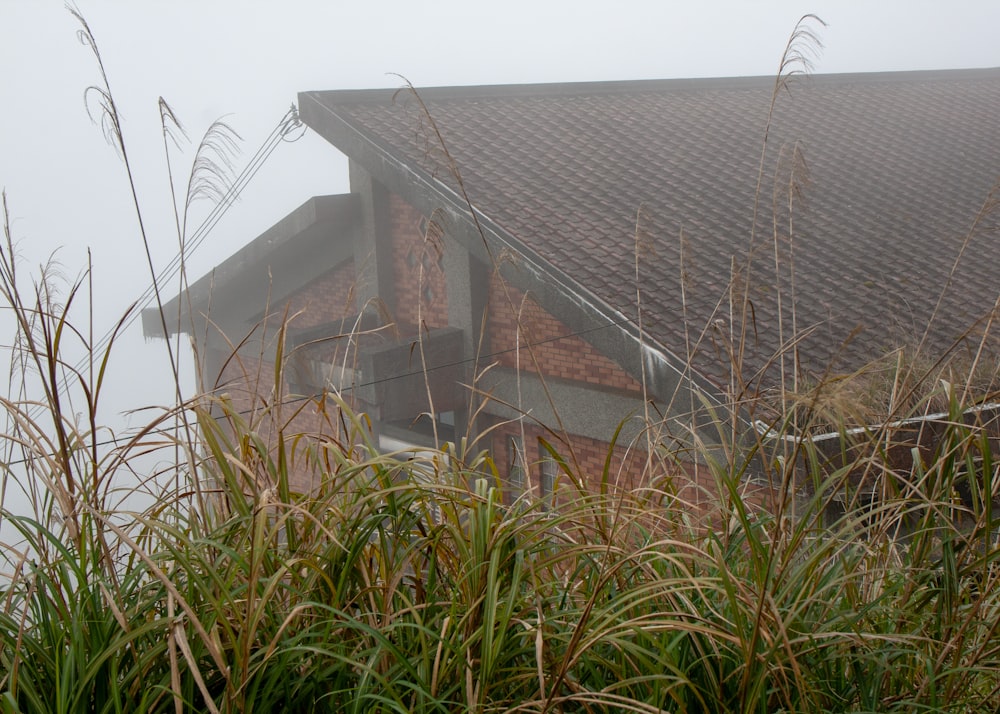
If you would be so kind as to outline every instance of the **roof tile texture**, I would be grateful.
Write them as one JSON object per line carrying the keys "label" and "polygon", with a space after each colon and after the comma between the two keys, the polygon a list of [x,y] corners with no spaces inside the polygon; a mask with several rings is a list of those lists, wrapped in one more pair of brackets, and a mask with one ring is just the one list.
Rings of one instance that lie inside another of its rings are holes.
{"label": "roof tile texture", "polygon": [[[692,353],[695,367],[719,383],[727,380],[731,338],[745,328],[742,375],[768,384],[779,377],[773,358],[797,332],[800,370],[808,375],[851,370],[897,346],[917,344],[926,331],[929,351],[944,351],[975,321],[991,311],[1000,291],[1000,215],[981,222],[963,251],[963,244],[1000,173],[1000,69],[967,71],[797,77],[776,94],[774,79],[759,78],[424,90],[419,94],[459,169],[467,193],[478,210],[546,262],[573,278],[585,293],[628,315],[636,312],[636,261],[643,304],[643,325],[653,339],[677,354]],[[411,95],[375,92],[319,94],[335,113],[390,153],[453,189],[458,185],[425,113]]]}

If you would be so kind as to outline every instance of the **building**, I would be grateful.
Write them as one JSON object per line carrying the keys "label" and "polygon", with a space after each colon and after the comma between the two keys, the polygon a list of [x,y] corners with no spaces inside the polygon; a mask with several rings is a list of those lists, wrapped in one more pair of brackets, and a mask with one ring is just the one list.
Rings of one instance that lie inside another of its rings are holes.
{"label": "building", "polygon": [[[229,391],[247,380],[228,355],[259,321],[293,314],[286,340],[295,368],[286,388],[295,395],[337,390],[372,417],[376,436],[387,449],[477,435],[510,480],[545,490],[554,474],[539,436],[572,453],[583,472],[599,477],[612,433],[624,423],[612,471],[626,477],[655,444],[673,444],[706,429],[706,406],[764,402],[781,384],[802,388],[834,374],[846,374],[901,346],[925,355],[997,353],[989,331],[999,293],[996,268],[1000,261],[996,186],[1000,168],[1000,69],[795,77],[782,83],[768,77],[421,89],[305,92],[298,97],[301,120],[350,159],[350,195],[314,197],[191,287],[179,328],[197,336],[205,385]],[[274,359],[270,332],[258,329],[242,350],[247,359]],[[150,314],[145,322],[147,335],[163,334]]]}

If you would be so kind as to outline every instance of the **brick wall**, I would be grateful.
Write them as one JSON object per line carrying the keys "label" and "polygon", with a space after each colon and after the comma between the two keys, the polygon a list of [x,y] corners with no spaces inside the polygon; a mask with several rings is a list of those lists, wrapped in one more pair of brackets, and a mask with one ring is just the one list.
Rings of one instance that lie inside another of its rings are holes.
{"label": "brick wall", "polygon": [[389,202],[393,273],[396,279],[396,304],[393,308],[396,321],[405,332],[421,323],[430,329],[448,325],[448,310],[446,280],[443,268],[443,256],[444,244],[440,231],[417,210],[395,194],[390,194]]}
{"label": "brick wall", "polygon": [[[297,435],[303,434],[344,443],[343,428],[336,405],[330,401],[323,402],[321,395],[305,397],[290,394],[286,385],[279,394],[274,391],[274,366],[272,362],[248,355],[229,360],[223,369],[216,395],[227,404],[230,416],[244,424],[238,429],[242,433],[247,431],[257,434],[269,450],[271,460],[277,460],[279,435],[284,435],[286,457],[289,462],[289,479],[292,492],[306,492],[314,488],[322,476],[322,470],[315,467],[309,450],[314,450],[318,442],[315,438],[297,439]],[[239,450],[247,445],[234,443],[235,456],[247,466],[262,488],[275,485],[265,463],[258,459],[249,458]],[[228,420],[224,418],[222,422],[231,437]],[[217,408],[213,412],[221,414],[221,410]]]}
{"label": "brick wall", "polygon": [[[639,395],[642,386],[619,367],[523,293],[510,288],[510,296],[519,315],[510,308],[498,276],[492,276],[489,291],[488,349],[504,367],[518,367],[533,374],[537,370],[525,346],[530,343],[544,376]],[[429,329],[448,326],[447,283],[443,268],[444,243],[439,232],[421,213],[396,195],[389,196],[391,257],[397,304],[388,306],[402,332],[411,332],[419,320]],[[351,261],[303,286],[286,301],[296,329],[322,325],[356,313],[355,292],[355,263]],[[252,355],[230,363],[222,376],[235,410],[252,415],[274,392],[272,365],[258,363]],[[569,443],[553,444],[568,461],[572,452],[575,468],[590,489],[599,489],[608,443],[580,436],[570,436]],[[614,449],[610,476],[623,487],[634,487],[646,476],[647,458],[644,449],[628,449],[626,444]],[[329,433],[331,427],[312,404],[300,402],[283,407],[281,428],[287,433]],[[548,434],[535,426],[525,428],[526,483],[539,487],[541,462],[550,457],[538,445],[538,437]],[[500,425],[491,437],[495,462],[502,476],[509,470],[508,438],[521,433],[515,424]],[[279,424],[261,424],[268,439],[276,435]],[[518,321],[521,325],[520,360],[516,356]],[[295,470],[304,479],[306,470]]]}
{"label": "brick wall", "polygon": [[[619,444],[613,449],[608,471],[608,489],[609,493],[653,487],[664,493],[664,508],[682,503],[692,522],[706,528],[718,528],[732,516],[726,509],[729,494],[720,491],[714,475],[707,466],[690,461],[655,458],[648,460],[645,440],[630,444]],[[573,474],[581,479],[583,488],[590,493],[599,493],[602,486],[602,477],[609,448],[609,443],[578,435],[555,436],[550,432],[531,425],[520,426],[512,422],[496,426],[491,433],[491,453],[504,489],[504,498],[509,504],[519,492],[510,482],[512,450],[509,445],[513,438],[523,445],[524,470],[523,484],[537,496],[545,495],[541,489],[543,462],[552,460],[552,456],[539,442],[539,436],[546,440],[568,465]],[[768,486],[746,482],[740,488],[743,500],[751,510],[773,509],[774,498]],[[575,496],[576,490],[560,467],[557,471],[555,503]],[[644,491],[645,496],[652,497],[652,492]]]}
{"label": "brick wall", "polygon": [[[510,439],[523,437],[525,469],[524,485],[531,488],[535,495],[541,495],[542,463],[552,460],[551,454],[539,442],[539,436],[546,440],[566,462],[588,492],[600,492],[609,443],[578,435],[554,436],[551,432],[526,424],[522,430],[515,422],[496,426],[491,440],[494,462],[505,487],[509,488],[508,475],[512,472]],[[613,449],[608,471],[609,491],[640,489],[653,485],[658,488],[664,487],[664,477],[669,476],[669,484],[677,498],[706,517],[718,504],[716,483],[709,469],[691,462],[648,460],[645,440],[633,444],[621,443]],[[556,487],[569,496],[576,492],[560,467]],[[509,502],[514,494],[512,489],[504,494]],[[761,499],[755,494],[751,501],[756,505]]]}
{"label": "brick wall", "polygon": [[[572,331],[537,304],[531,297],[516,289],[508,287],[513,310],[504,293],[500,276],[494,273],[490,284],[488,332],[490,351],[503,366],[522,369],[537,374],[536,360],[543,376],[571,380],[641,395],[641,384],[580,337],[572,335]],[[521,339],[519,345],[517,338],[518,317],[521,325]],[[526,348],[531,344],[531,352]]]}
{"label": "brick wall", "polygon": [[306,328],[327,323],[357,313],[355,301],[355,269],[353,260],[349,260],[338,268],[314,279],[292,294],[286,302],[289,308],[289,315],[295,315],[293,326],[297,328]]}
{"label": "brick wall", "polygon": [[[538,495],[541,478],[541,463],[552,460],[551,454],[538,442],[540,437],[549,443],[583,481],[588,489],[595,491],[600,488],[603,470],[608,451],[608,443],[577,435],[570,435],[560,438],[556,437],[550,432],[533,425],[524,425],[523,429],[517,424],[512,422],[497,426],[492,433],[492,454],[501,478],[505,480],[511,469],[511,450],[509,444],[512,438],[520,438],[523,433],[524,464],[526,472],[525,486],[530,485],[533,491]],[[639,480],[646,465],[646,451],[624,444],[615,447],[609,471],[609,481],[625,488],[632,488],[639,485]],[[564,483],[566,476],[559,470],[559,481]]]}

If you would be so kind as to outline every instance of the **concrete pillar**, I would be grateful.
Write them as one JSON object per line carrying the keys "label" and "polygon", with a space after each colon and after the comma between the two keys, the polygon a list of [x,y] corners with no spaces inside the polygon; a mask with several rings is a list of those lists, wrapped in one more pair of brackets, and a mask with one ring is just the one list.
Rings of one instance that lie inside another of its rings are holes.
{"label": "concrete pillar", "polygon": [[[469,253],[462,244],[446,235],[443,242],[444,250],[443,260],[447,286],[449,326],[462,329],[463,341],[463,359],[468,360],[462,372],[465,384],[470,384],[479,368],[474,360],[477,355],[483,319],[488,301],[490,272],[484,264]],[[473,438],[477,432],[476,425],[470,423],[470,415],[475,411],[474,395],[469,391],[464,408],[455,410],[455,427],[457,439],[467,435]]]}
{"label": "concrete pillar", "polygon": [[352,160],[349,165],[349,171],[351,191],[359,196],[361,201],[361,230],[356,233],[354,249],[355,262],[357,306],[359,312],[363,311],[368,303],[375,298],[380,299],[392,314],[396,307],[395,283],[392,263],[391,222],[388,191],[383,185],[374,180],[368,172]]}

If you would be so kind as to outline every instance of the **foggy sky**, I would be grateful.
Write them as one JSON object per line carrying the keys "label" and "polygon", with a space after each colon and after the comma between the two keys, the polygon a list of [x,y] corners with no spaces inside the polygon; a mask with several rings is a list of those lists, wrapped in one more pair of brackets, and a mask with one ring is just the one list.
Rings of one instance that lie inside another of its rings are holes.
{"label": "foggy sky", "polygon": [[[622,2],[546,2],[542,0],[481,3],[469,0],[344,3],[335,1],[81,2],[79,6],[96,36],[121,113],[158,266],[177,253],[156,101],[162,95],[182,118],[195,142],[212,120],[223,116],[244,137],[242,165],[288,108],[298,91],[398,86],[400,73],[417,86],[774,74],[788,35],[801,15],[813,11],[829,24],[820,34],[825,48],[815,61],[816,73],[1000,66],[1000,3],[990,1],[828,2]],[[57,0],[0,0],[0,186],[6,189],[25,267],[42,262],[55,250],[68,278],[80,274],[90,247],[94,261],[96,333],[101,335],[148,285],[149,278],[121,162],[84,111],[83,91],[99,77],[91,54],[75,39],[76,21]],[[187,267],[193,281],[312,195],[347,191],[347,162],[323,141],[308,133],[300,142],[282,145]],[[105,418],[145,405],[173,403],[162,342],[144,343],[137,322],[117,347]],[[186,175],[187,164],[178,160],[175,172]],[[163,287],[168,299],[176,292],[176,284]]]}

